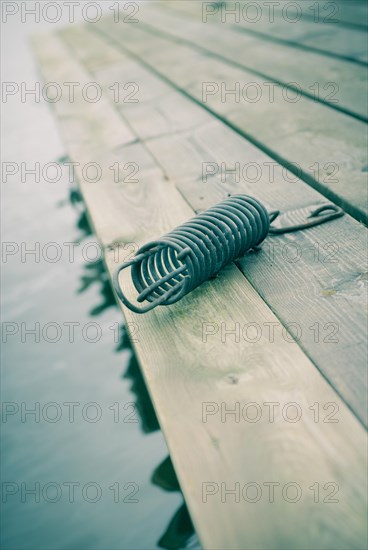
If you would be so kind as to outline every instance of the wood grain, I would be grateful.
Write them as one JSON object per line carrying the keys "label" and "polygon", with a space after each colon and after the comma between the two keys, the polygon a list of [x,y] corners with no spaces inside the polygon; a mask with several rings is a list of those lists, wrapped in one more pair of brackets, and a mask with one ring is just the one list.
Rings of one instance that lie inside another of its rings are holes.
{"label": "wood grain", "polygon": [[[274,81],[286,86],[296,85],[297,89],[333,108],[345,110],[350,114],[359,116],[367,122],[368,116],[368,108],[365,100],[368,78],[364,67],[340,59],[334,59],[321,53],[292,48],[289,44],[275,43],[253,33],[244,33],[234,32],[234,28],[242,30],[241,26],[233,26],[226,23],[212,24],[209,17],[207,24],[203,20],[200,5],[195,2],[189,3],[193,10],[190,17],[184,15],[175,7],[181,3],[174,2],[175,10],[169,10],[160,3],[150,2],[142,5],[140,12],[140,27],[144,23],[163,32],[168,36],[173,36],[197,47],[203,48],[204,53],[208,52],[230,63],[236,64],[266,81]],[[360,50],[366,51],[366,32],[362,36]],[[344,39],[339,37],[339,32],[335,31],[334,35],[339,42]],[[291,23],[285,23],[290,27],[295,28]],[[253,27],[257,28],[257,22]]]}
{"label": "wood grain", "polygon": [[[289,0],[279,0],[275,6],[275,13],[283,10],[287,5],[287,12],[290,18],[299,11],[301,21],[313,21],[317,20],[324,27],[332,24],[323,21],[335,19],[338,28],[346,28],[356,30],[367,30],[368,24],[368,10],[367,3],[363,0],[335,0],[331,6],[331,0],[301,0],[300,2],[290,3]],[[180,2],[182,8],[189,12],[193,9],[192,4],[197,4],[202,7],[203,2],[199,1],[187,2],[184,0],[161,0],[162,3],[170,4],[173,8],[176,2]],[[268,8],[266,3],[261,0],[257,3],[268,13]],[[240,0],[241,5],[247,4],[247,0]],[[250,9],[249,12],[254,16],[255,10]],[[229,11],[234,6],[229,2]]]}
{"label": "wood grain", "polygon": [[[339,25],[349,28],[366,30],[368,26],[368,10],[367,3],[363,0],[337,0],[333,3],[337,5],[338,9],[336,16]],[[303,11],[303,18],[315,19],[311,8],[315,6],[314,0],[303,0],[303,7],[305,4],[305,8]],[[331,6],[329,0],[320,0],[318,2],[321,14],[325,14],[331,11]],[[287,3],[287,0],[282,0],[281,5]]]}
{"label": "wood grain", "polygon": [[[224,26],[238,32],[247,34],[274,42],[301,49],[314,51],[335,58],[365,64],[368,59],[366,43],[366,29],[359,27],[347,27],[340,23],[344,6],[336,2],[314,2],[292,3],[287,1],[274,3],[273,8],[265,2],[260,1],[257,9],[253,6],[247,7],[247,2],[239,2],[239,14],[227,14],[225,9],[206,8],[203,2],[190,2],[179,0],[169,1],[163,0],[162,4],[167,8],[205,20],[209,23],[220,24],[222,32]],[[366,8],[362,19],[363,24],[367,19]],[[231,11],[231,3],[227,8]]]}

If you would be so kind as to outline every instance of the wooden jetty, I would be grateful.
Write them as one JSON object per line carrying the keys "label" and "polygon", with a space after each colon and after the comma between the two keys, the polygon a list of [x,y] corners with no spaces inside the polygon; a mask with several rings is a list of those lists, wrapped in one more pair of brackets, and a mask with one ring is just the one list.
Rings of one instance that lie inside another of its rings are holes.
{"label": "wooden jetty", "polygon": [[[112,14],[95,23],[71,26],[50,34],[34,36],[33,44],[45,82],[77,82],[80,89],[92,82],[99,83],[104,95],[93,103],[76,93],[73,102],[66,96],[53,104],[70,159],[74,162],[91,223],[103,247],[107,270],[112,276],[118,264],[143,243],[157,237],[235,191],[258,197],[268,208],[302,215],[329,199],[345,209],[346,216],[306,231],[269,238],[260,252],[246,256],[173,306],[161,307],[140,317],[123,307],[125,319],[134,334],[134,346],[192,518],[204,549],[366,549],[366,443],[367,407],[366,274],[367,219],[366,160],[367,82],[364,66],[367,60],[364,38],[367,10],[365,2],[319,2],[321,20],[315,22],[314,2],[304,0],[302,17],[294,24],[282,15],[282,2],[275,10],[273,22],[264,17],[253,25],[248,18],[222,15],[231,3],[139,1],[132,23]],[[84,166],[96,162],[102,174],[98,181],[86,180]],[[329,23],[331,5],[340,9]],[[116,99],[116,82],[125,93]],[[291,6],[288,18],[298,16]],[[116,176],[116,167],[122,166],[122,175]]]}

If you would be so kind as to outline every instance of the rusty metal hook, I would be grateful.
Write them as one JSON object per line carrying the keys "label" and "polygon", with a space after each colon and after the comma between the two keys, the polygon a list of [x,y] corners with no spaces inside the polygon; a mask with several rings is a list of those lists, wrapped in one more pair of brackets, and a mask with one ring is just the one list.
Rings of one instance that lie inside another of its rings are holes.
{"label": "rusty metal hook", "polygon": [[[270,234],[282,234],[310,228],[335,219],[344,215],[344,211],[339,207],[331,203],[329,203],[320,206],[312,211],[307,217],[307,221],[303,223],[277,228],[270,225],[269,231]],[[270,220],[270,224],[280,215],[280,211],[274,211],[269,213]],[[330,210],[330,213],[324,214],[322,213]]]}

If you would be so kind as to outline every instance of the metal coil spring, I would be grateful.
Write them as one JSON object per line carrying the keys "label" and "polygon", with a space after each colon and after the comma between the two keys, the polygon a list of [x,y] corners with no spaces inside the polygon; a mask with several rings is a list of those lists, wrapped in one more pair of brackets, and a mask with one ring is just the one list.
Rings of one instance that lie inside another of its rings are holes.
{"label": "metal coil spring", "polygon": [[[132,260],[121,265],[115,273],[114,282],[115,289],[122,302],[132,310],[138,313],[144,313],[159,305],[168,305],[176,302],[203,282],[213,277],[226,265],[262,242],[268,234],[270,223],[269,214],[263,205],[254,198],[240,194],[234,195],[215,206],[210,208],[156,241],[149,242],[140,248]],[[119,281],[120,271],[132,265],[132,280],[138,293],[137,302],[149,301],[149,305],[140,308],[130,302],[122,292]]]}
{"label": "metal coil spring", "polygon": [[[269,233],[279,234],[312,227],[341,216],[345,213],[334,204],[324,204],[313,210],[304,222],[279,228],[269,226],[279,214],[278,210],[269,214],[265,207],[255,198],[242,194],[237,194],[201,213],[156,241],[151,241],[140,248],[133,259],[121,265],[115,273],[113,282],[117,295],[126,306],[136,313],[144,313],[160,305],[169,305],[175,303],[203,282],[215,276],[225,266],[243,255],[248,251],[259,246]],[[121,288],[119,278],[121,271],[132,266],[131,277],[138,294],[137,303],[148,301],[147,305],[139,307],[128,300]]]}

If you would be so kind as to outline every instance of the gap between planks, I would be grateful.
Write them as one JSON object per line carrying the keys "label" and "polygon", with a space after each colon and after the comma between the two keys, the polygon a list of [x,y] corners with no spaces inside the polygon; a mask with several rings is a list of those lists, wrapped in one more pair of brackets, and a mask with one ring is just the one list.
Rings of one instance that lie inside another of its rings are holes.
{"label": "gap between planks", "polygon": [[[141,6],[139,26],[152,33],[157,33],[171,40],[196,48],[206,54],[210,54],[227,63],[263,79],[267,79],[292,90],[296,90],[307,98],[354,117],[364,122],[368,120],[368,109],[365,100],[367,81],[366,72],[361,67],[342,60],[331,59],[320,53],[299,50],[295,51],[288,45],[276,43],[272,46],[263,38],[243,33],[235,33],[233,28],[226,25],[206,24],[201,20],[200,13],[195,12],[183,18],[179,11],[167,9],[167,5],[154,0]],[[320,87],[320,94],[312,90],[316,80]],[[331,93],[321,92],[328,83],[331,89],[326,89]]]}
{"label": "gap between planks", "polygon": [[[264,93],[260,101],[253,103],[224,103],[219,95],[212,95],[203,102],[203,80],[216,83],[244,81],[245,71],[230,66],[221,61],[198,52],[196,47],[176,43],[173,38],[159,37],[136,25],[125,30],[123,36],[111,18],[106,18],[92,28],[104,34],[107,40],[112,40],[121,48],[133,55],[158,76],[187,96],[287,168],[359,220],[367,220],[367,190],[364,169],[366,158],[366,126],[361,122],[341,113],[331,111],[323,105],[303,97],[296,103],[290,104],[278,96],[273,104],[267,100],[265,87],[261,80],[257,81]],[[331,177],[331,166],[338,179]],[[318,167],[317,173],[312,167]]]}
{"label": "gap between planks", "polygon": [[[161,4],[167,8],[188,16],[199,15],[209,23],[220,25],[221,30],[225,25],[236,32],[249,34],[278,44],[313,52],[359,65],[363,67],[367,67],[366,35],[367,29],[345,27],[336,22],[323,22],[324,16],[320,13],[317,21],[310,19],[303,17],[307,8],[305,3],[300,17],[293,9],[294,6],[288,3],[287,16],[283,15],[282,6],[276,4],[272,18],[272,7],[270,17],[268,5],[260,2],[257,20],[252,22],[250,12],[247,18],[241,11],[235,23],[235,14],[227,16],[221,13],[220,6],[214,13],[214,8],[207,9],[205,3],[190,2],[178,0],[172,1],[161,0]],[[293,23],[291,17],[296,19]],[[226,19],[223,23],[222,18]]]}

